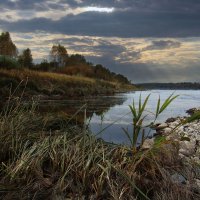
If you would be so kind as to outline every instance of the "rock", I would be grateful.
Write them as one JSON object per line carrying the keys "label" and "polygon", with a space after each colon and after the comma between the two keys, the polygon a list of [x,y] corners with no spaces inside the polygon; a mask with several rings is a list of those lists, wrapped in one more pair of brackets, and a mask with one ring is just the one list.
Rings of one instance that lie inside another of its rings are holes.
{"label": "rock", "polygon": [[167,135],[171,133],[172,133],[172,129],[168,127],[163,130],[163,134],[167,134]]}
{"label": "rock", "polygon": [[190,141],[191,140],[189,136],[188,138],[187,134],[186,136],[183,136],[179,139],[182,141]]}
{"label": "rock", "polygon": [[173,139],[174,138],[170,135],[168,135],[167,137],[166,135],[166,140],[169,141]]}
{"label": "rock", "polygon": [[172,182],[182,184],[186,184],[186,180],[187,181],[185,177],[180,174],[176,172],[177,173],[174,173],[171,177]]}
{"label": "rock", "polygon": [[176,126],[169,124],[169,128],[173,129],[172,130],[176,128]]}
{"label": "rock", "polygon": [[190,156],[195,152],[187,149],[180,149],[179,152],[180,153],[184,155],[185,156]]}
{"label": "rock", "polygon": [[181,126],[180,127],[176,129],[179,134],[184,132],[184,128],[185,127]]}
{"label": "rock", "polygon": [[177,119],[172,117],[170,119],[169,117],[166,121],[166,123],[171,123],[176,121]]}
{"label": "rock", "polygon": [[176,128],[180,123],[177,121],[174,122],[169,124],[169,127],[174,128]]}
{"label": "rock", "polygon": [[181,153],[179,151],[179,157],[182,159],[186,157]]}
{"label": "rock", "polygon": [[168,127],[168,124],[167,123],[163,123],[154,128],[158,131]]}
{"label": "rock", "polygon": [[192,141],[188,142],[190,141],[182,141],[178,144],[180,144],[179,154],[180,153],[186,156],[190,156],[194,154],[196,145],[196,142]]}
{"label": "rock", "polygon": [[154,138],[150,139],[146,139],[143,144],[141,148],[147,150],[145,149],[149,149],[153,147],[154,143]]}
{"label": "rock", "polygon": [[196,141],[199,142],[200,142],[200,135],[197,135],[196,137]]}
{"label": "rock", "polygon": [[200,111],[200,108],[192,108],[186,111],[187,114],[192,115],[196,112]]}
{"label": "rock", "polygon": [[191,159],[195,162],[195,163],[200,164],[200,158],[196,156]]}
{"label": "rock", "polygon": [[192,188],[196,193],[200,194],[200,179],[194,179],[194,184],[193,182]]}

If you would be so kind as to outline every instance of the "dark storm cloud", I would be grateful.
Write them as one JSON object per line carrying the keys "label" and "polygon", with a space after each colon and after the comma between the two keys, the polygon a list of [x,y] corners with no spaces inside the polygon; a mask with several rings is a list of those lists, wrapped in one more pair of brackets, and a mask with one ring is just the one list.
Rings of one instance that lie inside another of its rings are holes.
{"label": "dark storm cloud", "polygon": [[114,44],[106,40],[100,38],[96,39],[90,38],[84,38],[70,37],[72,38],[59,39],[47,40],[43,43],[46,44],[52,43],[55,44],[63,44],[67,49],[71,49],[76,52],[80,52],[79,51],[87,53],[88,52],[93,52],[98,55],[104,55],[108,56],[113,59],[118,55],[126,51],[126,48],[122,45],[118,44]]}
{"label": "dark storm cloud", "polygon": [[38,30],[51,32],[54,33],[73,34],[78,35],[101,36],[133,37],[179,37],[200,36],[200,13],[198,14],[184,15],[186,14],[174,14],[168,15],[161,13],[156,14],[154,13],[148,14],[134,13],[130,11],[126,12],[103,13],[89,12],[80,14],[75,16],[73,15],[67,16],[57,21],[52,20],[43,18],[37,18],[29,20],[22,20],[15,22],[8,22],[0,21],[1,25],[6,29],[13,31],[19,31],[26,32]]}
{"label": "dark storm cloud", "polygon": [[106,36],[129,37],[179,37],[200,36],[200,2],[193,0],[175,0],[171,1],[161,0],[131,0],[116,1],[114,0],[109,1],[105,0],[97,1],[85,0],[80,3],[77,1],[61,1],[57,3],[49,3],[49,1],[29,0],[20,0],[13,3],[6,1],[1,1],[0,6],[5,6],[12,9],[17,8],[23,10],[29,9],[42,10],[48,11],[48,9],[58,9],[57,12],[61,9],[63,3],[67,4],[74,8],[79,7],[93,6],[106,7],[113,7],[117,9],[111,13],[87,12],[81,13],[77,15],[68,15],[55,22],[53,19],[36,18],[29,20],[22,20],[15,22],[10,22],[1,21],[0,24],[2,28],[12,31],[20,31],[27,32],[36,30],[61,33],[66,34],[86,35],[93,36]]}
{"label": "dark storm cloud", "polygon": [[157,41],[152,41],[152,44],[143,49],[144,50],[162,50],[174,48],[179,48],[181,45],[181,43],[177,41],[167,40],[161,40]]}
{"label": "dark storm cloud", "polygon": [[10,9],[14,9],[12,10],[17,9],[22,10],[31,9],[35,9],[39,8],[38,9],[43,5],[43,6],[46,5],[47,0],[22,0],[14,1],[4,0],[0,0],[0,6],[1,8]]}
{"label": "dark storm cloud", "polygon": [[70,0],[61,0],[60,2],[69,4],[70,5],[75,7],[78,6],[90,6],[109,7],[123,8],[127,8],[132,9],[130,8],[140,9],[140,11],[146,10],[153,11],[151,10],[166,11],[171,11],[169,12],[176,11],[181,12],[190,11],[194,12],[195,11],[199,11],[200,9],[200,4],[196,1],[198,0],[119,0],[91,0],[84,0],[80,1]]}

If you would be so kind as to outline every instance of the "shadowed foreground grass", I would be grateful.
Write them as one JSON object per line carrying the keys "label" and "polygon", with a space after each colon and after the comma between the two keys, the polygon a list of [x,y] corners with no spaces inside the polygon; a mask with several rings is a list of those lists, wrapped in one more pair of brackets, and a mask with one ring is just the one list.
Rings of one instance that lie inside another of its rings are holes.
{"label": "shadowed foreground grass", "polygon": [[42,117],[36,112],[35,105],[29,106],[22,106],[20,102],[13,104],[9,103],[0,116],[0,160],[1,164],[0,173],[0,199],[17,199],[21,200],[30,199],[114,199],[153,199],[158,200],[197,199],[192,191],[185,185],[172,182],[169,175],[175,171],[182,171],[183,167],[178,157],[178,148],[176,143],[169,143],[163,138],[158,139],[153,149],[148,151],[139,151],[133,154],[129,147],[125,146],[113,145],[107,144],[101,140],[97,140],[89,131],[77,126],[69,125],[68,120],[59,124],[57,130],[49,127],[49,117]]}

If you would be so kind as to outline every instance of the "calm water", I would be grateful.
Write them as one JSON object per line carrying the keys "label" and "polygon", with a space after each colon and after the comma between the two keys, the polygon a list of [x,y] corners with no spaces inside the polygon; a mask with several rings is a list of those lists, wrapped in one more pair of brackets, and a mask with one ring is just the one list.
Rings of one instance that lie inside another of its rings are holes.
{"label": "calm water", "polygon": [[[129,109],[129,105],[131,105],[134,99],[137,106],[138,104],[139,97],[141,93],[143,101],[148,94],[151,94],[149,101],[146,108],[146,114],[148,114],[146,120],[146,124],[150,123],[153,119],[151,112],[155,113],[157,101],[160,95],[161,99],[161,103],[174,92],[175,95],[180,95],[161,115],[157,121],[158,122],[163,122],[167,119],[171,117],[184,116],[186,115],[185,111],[193,107],[200,107],[200,90],[179,90],[175,91],[171,90],[153,90],[149,91],[139,91],[130,93],[126,93],[118,94],[114,96],[104,96],[92,98],[73,99],[69,99],[64,101],[49,101],[43,104],[46,108],[46,112],[62,112],[73,115],[75,113],[84,105],[87,105],[86,113],[87,117],[87,122],[91,130],[94,134],[98,134],[97,138],[98,137],[102,138],[108,142],[129,144],[122,128],[125,128],[131,135],[132,131],[131,120],[132,122],[132,117]],[[82,108],[78,115],[79,121],[83,121],[84,112]]]}
{"label": "calm water", "polygon": [[[158,100],[160,94],[161,100],[162,103],[169,95],[173,93],[180,96],[175,100],[171,104],[160,116],[157,122],[164,122],[168,117],[186,116],[185,111],[193,107],[200,107],[200,91],[196,90],[179,90],[175,91],[169,90],[153,90],[149,91],[141,91],[143,92],[138,91],[133,93],[129,93],[117,95],[111,98],[118,99],[125,99],[121,105],[117,105],[110,107],[107,111],[103,113],[99,116],[94,113],[90,121],[90,127],[93,133],[97,134],[102,131],[105,127],[110,126],[97,136],[100,137],[109,142],[119,143],[123,143],[127,144],[128,140],[123,132],[122,127],[128,130],[131,135],[132,131],[131,122],[132,117],[130,113],[129,106],[134,100],[137,106],[140,93],[142,96],[143,101],[147,95],[151,93],[150,99],[146,108],[146,113],[148,116],[146,120],[146,125],[153,120],[153,115],[149,113],[149,111],[155,113],[157,100]],[[114,125],[108,126],[113,123]]]}

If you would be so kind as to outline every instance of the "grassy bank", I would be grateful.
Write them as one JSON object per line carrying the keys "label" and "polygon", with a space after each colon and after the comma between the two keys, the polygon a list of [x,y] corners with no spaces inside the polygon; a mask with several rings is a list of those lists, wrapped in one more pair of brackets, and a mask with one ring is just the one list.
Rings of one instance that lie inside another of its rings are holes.
{"label": "grassy bank", "polygon": [[73,76],[62,74],[55,73],[51,72],[47,72],[35,71],[27,69],[23,69],[19,70],[15,69],[10,70],[4,69],[0,69],[0,74],[1,78],[0,81],[1,95],[8,96],[10,88],[14,88],[18,87],[19,94],[26,86],[25,96],[40,95],[45,95],[50,96],[51,99],[54,96],[66,97],[75,96],[102,95],[100,94],[112,94],[116,92],[131,90],[133,90],[136,88],[132,85],[122,84],[116,82],[112,82],[90,78],[78,76]]}
{"label": "grassy bank", "polygon": [[157,200],[198,199],[198,198],[188,185],[180,184],[172,180],[171,176],[174,172],[185,173],[185,176],[192,177],[192,171],[191,166],[187,167],[183,165],[178,155],[178,146],[176,142],[172,142],[166,141],[164,137],[157,138],[153,148],[145,151],[141,150],[134,152],[129,147],[121,145],[109,145],[102,141],[95,138],[89,131],[77,126],[70,124],[68,119],[59,123],[58,128],[52,128],[52,118],[41,116],[36,111],[37,105],[28,106],[22,106],[19,100],[13,104],[9,103],[0,116],[0,166],[0,199],[52,199],[113,199],[117,200],[122,199],[153,199]]}

